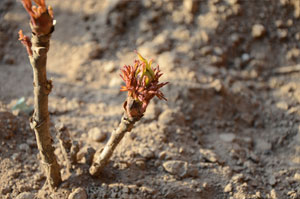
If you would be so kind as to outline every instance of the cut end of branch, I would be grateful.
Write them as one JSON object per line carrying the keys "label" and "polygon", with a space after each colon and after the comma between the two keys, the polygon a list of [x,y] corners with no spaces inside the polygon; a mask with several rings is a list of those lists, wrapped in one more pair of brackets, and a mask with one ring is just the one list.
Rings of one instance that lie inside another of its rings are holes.
{"label": "cut end of branch", "polygon": [[145,110],[142,103],[135,100],[132,97],[128,96],[126,101],[124,102],[123,106],[128,117],[132,119],[135,118],[139,118],[143,117]]}

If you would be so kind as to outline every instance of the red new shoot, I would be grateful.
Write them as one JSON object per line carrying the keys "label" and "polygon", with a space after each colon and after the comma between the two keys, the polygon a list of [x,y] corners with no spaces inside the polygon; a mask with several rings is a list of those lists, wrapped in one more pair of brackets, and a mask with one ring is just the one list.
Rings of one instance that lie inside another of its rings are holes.
{"label": "red new shoot", "polygon": [[[145,111],[151,99],[156,96],[160,99],[168,100],[164,96],[164,94],[159,90],[169,82],[159,83],[159,79],[163,74],[160,70],[158,64],[156,67],[152,67],[152,59],[148,61],[144,58],[137,52],[136,52],[140,60],[135,60],[134,66],[126,65],[123,67],[121,76],[126,85],[121,87],[120,91],[128,91],[128,96],[132,98],[137,102],[141,104],[140,110],[139,111],[142,115]],[[132,111],[126,109],[127,113],[132,116]],[[124,107],[126,107],[126,101]]]}

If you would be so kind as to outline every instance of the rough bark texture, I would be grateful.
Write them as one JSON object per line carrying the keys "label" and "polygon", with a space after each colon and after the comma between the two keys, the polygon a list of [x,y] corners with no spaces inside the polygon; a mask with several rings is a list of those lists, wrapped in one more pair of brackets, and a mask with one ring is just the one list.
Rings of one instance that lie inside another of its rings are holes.
{"label": "rough bark texture", "polygon": [[67,169],[68,172],[71,173],[72,167],[72,165],[74,165],[77,163],[76,156],[79,150],[79,145],[77,141],[72,141],[69,131],[64,125],[56,125],[56,128],[58,132],[58,138],[63,155],[66,163]]}
{"label": "rough bark texture", "polygon": [[127,117],[129,116],[125,112],[118,127],[112,134],[108,142],[102,151],[102,148],[100,152],[101,154],[98,156],[94,156],[93,162],[89,170],[89,171],[92,176],[95,176],[99,175],[101,171],[109,161],[109,160],[113,153],[116,147],[122,139],[124,136],[126,132],[130,132],[132,129],[135,123],[136,122],[140,120],[142,116],[133,118],[134,117]]}
{"label": "rough bark texture", "polygon": [[47,80],[46,72],[46,68],[47,54],[49,47],[49,41],[51,36],[51,32],[47,35],[38,35],[32,34],[32,40],[31,38],[33,55],[29,57],[33,70],[33,74],[34,82],[33,80],[34,90],[34,113],[31,120],[31,127],[34,129],[36,137],[38,147],[44,168],[46,173],[47,179],[48,184],[53,188],[57,187],[61,182],[61,178],[60,169],[58,163],[54,154],[54,148],[52,145],[52,140],[49,129],[49,123],[48,100],[48,96],[51,91],[52,87],[52,82]]}

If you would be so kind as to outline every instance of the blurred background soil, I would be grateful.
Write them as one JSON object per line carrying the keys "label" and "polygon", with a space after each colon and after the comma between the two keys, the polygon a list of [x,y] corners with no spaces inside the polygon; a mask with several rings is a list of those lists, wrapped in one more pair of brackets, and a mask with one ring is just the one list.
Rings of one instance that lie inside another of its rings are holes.
{"label": "blurred background soil", "polygon": [[[30,35],[29,17],[18,0],[0,0],[0,199],[15,198],[21,199],[38,198],[75,198],[77,192],[79,199],[114,198],[146,198],[261,199],[300,199],[300,38],[300,0],[294,0],[138,0],[74,0],[70,1],[48,0],[47,4],[53,6],[56,23],[48,56],[48,78],[52,80],[54,87],[49,97],[49,108],[56,151],[60,163],[64,182],[55,194],[50,192],[45,184],[45,178],[40,165],[33,131],[29,128],[29,115],[19,110],[11,110],[19,98],[24,97],[28,107],[33,106],[32,71],[25,49],[18,40],[18,30],[22,28],[25,34]],[[127,94],[119,91],[122,82],[119,76],[121,67],[136,60],[135,49],[148,59],[153,58],[164,73],[161,80],[171,82],[162,89],[167,98],[167,102],[153,99],[144,117],[124,138],[116,150],[109,164],[99,178],[91,178],[88,173],[91,152],[104,146],[113,130],[117,127],[123,112],[122,104]],[[79,162],[74,168],[72,173],[67,172],[61,150],[55,137],[56,131],[54,125],[62,122],[68,129],[73,139],[80,143],[80,151],[77,157]]]}

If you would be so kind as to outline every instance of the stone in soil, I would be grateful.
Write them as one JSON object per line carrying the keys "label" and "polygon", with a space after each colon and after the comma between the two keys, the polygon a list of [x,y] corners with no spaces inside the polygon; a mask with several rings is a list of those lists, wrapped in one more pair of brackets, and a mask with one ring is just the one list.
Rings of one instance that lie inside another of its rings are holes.
{"label": "stone in soil", "polygon": [[252,28],[252,37],[255,38],[262,38],[260,37],[264,36],[265,32],[266,32],[265,27],[261,24],[255,24]]}
{"label": "stone in soil", "polygon": [[218,161],[218,157],[217,156],[212,150],[206,149],[200,149],[199,151],[203,159],[204,159],[210,162],[214,162],[213,163]]}
{"label": "stone in soil", "polygon": [[224,189],[224,192],[229,193],[227,192],[231,192],[233,188],[232,187],[232,183],[230,183],[226,185]]}
{"label": "stone in soil", "polygon": [[187,11],[189,13],[195,13],[197,11],[199,2],[197,1],[199,0],[184,0],[183,4],[185,11]]}
{"label": "stone in soil", "polygon": [[163,168],[169,173],[173,175],[178,175],[176,176],[182,177],[186,176],[188,173],[188,163],[184,161],[176,160],[171,160],[163,163]]}
{"label": "stone in soil", "polygon": [[91,129],[90,129],[88,133],[88,137],[92,140],[97,142],[101,142],[105,140],[106,138],[106,133],[101,130],[100,128],[96,127]]}
{"label": "stone in soil", "polygon": [[142,170],[144,170],[146,168],[146,164],[144,160],[143,159],[139,159],[135,161],[136,166]]}
{"label": "stone in soil", "polygon": [[288,36],[288,30],[284,29],[278,29],[277,31],[277,35],[280,40],[283,40],[287,38]]}
{"label": "stone in soil", "polygon": [[77,158],[76,156],[77,162],[80,162],[86,164],[91,165],[95,152],[96,152],[94,148],[87,146],[83,147],[82,147],[77,154]]}
{"label": "stone in soil", "polygon": [[231,142],[235,140],[235,135],[232,133],[224,133],[219,135],[220,139],[224,141],[225,142]]}
{"label": "stone in soil", "polygon": [[277,194],[275,190],[276,189],[272,189],[270,193],[271,199],[278,199]]}
{"label": "stone in soil", "polygon": [[295,60],[300,57],[300,49],[296,48],[293,48],[287,52],[286,57],[287,60]]}
{"label": "stone in soil", "polygon": [[274,186],[276,183],[276,178],[274,176],[270,176],[268,180],[268,183],[272,186]]}
{"label": "stone in soil", "polygon": [[294,178],[295,181],[299,181],[300,183],[300,173],[295,173]]}
{"label": "stone in soil", "polygon": [[30,148],[28,144],[22,143],[24,144],[20,144],[19,147],[19,149],[22,151],[24,151],[28,153],[30,153]]}
{"label": "stone in soil", "polygon": [[257,139],[255,145],[256,143],[256,147],[258,150],[263,152],[268,151],[272,149],[272,147],[271,143],[268,142],[264,140],[260,139]]}
{"label": "stone in soil", "polygon": [[154,152],[150,149],[147,147],[140,147],[139,150],[139,154],[143,157],[147,159],[150,159],[154,157]]}

